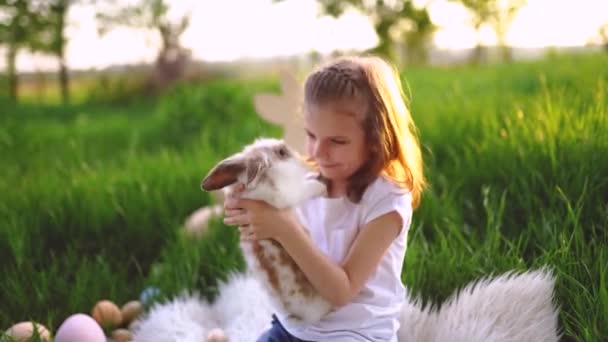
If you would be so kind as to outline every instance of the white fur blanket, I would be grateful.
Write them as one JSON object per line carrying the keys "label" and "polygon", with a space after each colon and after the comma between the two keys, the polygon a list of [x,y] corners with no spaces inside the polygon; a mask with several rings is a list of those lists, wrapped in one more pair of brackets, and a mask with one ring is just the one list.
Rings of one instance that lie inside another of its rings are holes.
{"label": "white fur blanket", "polygon": [[[398,333],[398,341],[435,342],[469,342],[484,341],[507,342],[549,342],[558,341],[558,311],[553,302],[554,277],[551,272],[545,269],[519,273],[510,272],[494,278],[486,278],[472,283],[456,293],[437,309],[422,306],[418,299],[409,298],[401,313],[401,327]],[[221,284],[218,298],[211,304],[194,295],[184,294],[167,303],[155,304],[139,321],[134,330],[134,341],[139,342],[195,342],[206,341],[210,332],[216,328],[222,329],[229,341],[244,342],[254,341],[269,325],[272,312],[271,302],[257,281],[247,274],[233,274],[226,283]]]}

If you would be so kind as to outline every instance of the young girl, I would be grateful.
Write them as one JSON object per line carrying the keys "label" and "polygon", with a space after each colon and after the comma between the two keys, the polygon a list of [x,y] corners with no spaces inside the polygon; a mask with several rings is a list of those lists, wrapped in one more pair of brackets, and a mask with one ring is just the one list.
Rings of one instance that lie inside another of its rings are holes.
{"label": "young girl", "polygon": [[328,196],[315,198],[294,209],[278,210],[260,201],[228,198],[225,203],[226,215],[225,224],[238,225],[242,239],[275,239],[285,248],[321,295],[334,305],[334,310],[317,322],[306,325],[284,313],[273,315],[272,327],[257,341],[397,341],[400,309],[406,298],[401,275],[412,212],[417,206],[425,183],[420,150],[411,116],[404,102],[400,80],[396,72],[379,57],[352,57],[338,59],[309,74],[305,84],[304,113],[308,155],[328,186]]}

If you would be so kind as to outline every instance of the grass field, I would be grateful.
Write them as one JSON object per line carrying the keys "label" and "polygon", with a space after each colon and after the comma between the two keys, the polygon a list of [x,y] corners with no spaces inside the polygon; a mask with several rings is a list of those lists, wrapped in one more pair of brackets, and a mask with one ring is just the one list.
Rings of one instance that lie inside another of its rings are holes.
{"label": "grass field", "polygon": [[[181,234],[181,225],[188,214],[212,199],[199,189],[200,180],[215,162],[261,135],[280,136],[280,129],[261,121],[254,112],[251,98],[257,91],[278,90],[277,80],[241,81],[219,80],[202,84],[184,84],[159,97],[140,96],[131,101],[113,105],[98,101],[65,106],[27,103],[16,106],[1,100],[0,136],[0,332],[21,320],[37,320],[54,330],[70,313],[89,312],[95,302],[105,298],[121,303],[137,298],[148,285],[161,289],[160,301],[186,289],[196,289],[210,298],[217,293],[216,282],[230,271],[244,268],[234,232],[216,221],[205,239],[194,240]],[[430,187],[423,196],[421,207],[415,212],[402,280],[414,293],[429,301],[442,301],[456,289],[477,278],[507,271],[551,266],[557,276],[556,303],[561,307],[560,326],[567,341],[598,341],[608,335],[608,55],[555,57],[537,62],[478,67],[420,68],[402,71],[412,111],[419,128]]]}

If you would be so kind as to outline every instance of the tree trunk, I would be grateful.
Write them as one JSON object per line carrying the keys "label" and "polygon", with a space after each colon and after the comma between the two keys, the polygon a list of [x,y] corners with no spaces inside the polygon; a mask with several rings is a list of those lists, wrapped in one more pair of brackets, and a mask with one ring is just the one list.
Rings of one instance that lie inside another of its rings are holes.
{"label": "tree trunk", "polygon": [[513,55],[511,47],[505,44],[506,43],[501,43],[500,47],[500,52],[502,60],[503,61],[509,63],[513,62]]}
{"label": "tree trunk", "polygon": [[425,65],[428,60],[427,36],[423,35],[419,33],[412,33],[407,35],[405,40],[406,46],[406,63],[410,65]]}
{"label": "tree trunk", "polygon": [[476,65],[477,65],[481,64],[484,57],[484,47],[481,43],[477,43],[475,47],[474,48],[471,58],[471,64]]}
{"label": "tree trunk", "polygon": [[390,37],[389,31],[391,23],[385,21],[381,21],[375,28],[377,34],[379,39],[379,43],[373,50],[373,52],[385,57],[392,62],[396,62],[395,57],[394,45]]}
{"label": "tree trunk", "polygon": [[9,99],[14,102],[17,102],[18,98],[18,76],[16,68],[16,62],[17,48],[14,44],[10,44],[8,47],[6,56],[7,60],[7,75],[8,81]]}
{"label": "tree trunk", "polygon": [[476,45],[474,48],[473,53],[471,57],[471,63],[475,65],[478,65],[482,63],[484,56],[484,50],[485,50],[480,37],[480,25],[479,25],[475,27],[475,29],[477,36],[477,40]]}
{"label": "tree trunk", "polygon": [[69,79],[67,67],[65,61],[63,54],[59,58],[59,79],[60,87],[62,102],[64,104],[69,104]]}
{"label": "tree trunk", "polygon": [[46,76],[44,71],[37,69],[35,73],[35,83],[34,81],[36,94],[38,101],[38,103],[43,103],[45,102],[46,88],[47,88],[46,83]]}
{"label": "tree trunk", "polygon": [[506,31],[503,25],[499,25],[494,28],[494,30],[497,36],[498,46],[500,57],[502,62],[511,63],[513,60],[512,49],[508,44],[506,40]]}
{"label": "tree trunk", "polygon": [[55,9],[55,13],[57,21],[55,29],[55,40],[54,47],[55,53],[58,59],[59,69],[59,84],[62,102],[64,104],[69,104],[69,77],[65,59],[65,54],[66,40],[64,36],[64,33],[69,6],[69,0],[61,0],[57,2]]}

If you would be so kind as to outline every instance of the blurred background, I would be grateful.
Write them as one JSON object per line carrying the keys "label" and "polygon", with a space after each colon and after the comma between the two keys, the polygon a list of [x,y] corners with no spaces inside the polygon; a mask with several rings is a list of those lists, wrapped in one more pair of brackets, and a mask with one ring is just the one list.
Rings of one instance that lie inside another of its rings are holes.
{"label": "blurred background", "polygon": [[199,190],[200,181],[213,164],[261,135],[280,137],[284,129],[259,118],[252,99],[259,92],[280,94],[279,70],[293,70],[300,82],[316,64],[342,54],[375,53],[397,65],[419,131],[430,185],[414,217],[403,275],[404,283],[425,302],[441,303],[456,289],[477,278],[502,272],[550,266],[557,278],[556,303],[561,307],[560,328],[566,341],[597,341],[608,336],[608,137],[608,0],[202,0],[0,0],[0,222],[0,333],[18,321],[36,320],[54,331],[69,314],[88,311],[102,298],[122,303],[150,292],[158,294],[145,305],[168,299],[184,290],[196,290],[211,300],[217,293],[217,281],[244,267],[235,232],[222,225],[220,217],[211,219],[205,234],[195,238],[184,229],[185,221],[195,210],[214,203],[212,196]]}
{"label": "blurred background", "polygon": [[17,99],[20,87],[23,96],[43,96],[52,91],[47,83],[58,77],[62,101],[69,99],[70,79],[80,79],[134,71],[156,77],[160,87],[181,78],[208,76],[218,72],[238,74],[269,71],[279,60],[309,68],[325,56],[360,51],[370,51],[386,56],[398,65],[448,65],[532,59],[558,52],[579,53],[602,50],[608,46],[608,2],[600,0],[569,1],[565,0],[427,0],[397,1],[233,0],[219,1],[167,0],[115,1],[107,0],[7,1],[0,3],[1,15],[2,60],[0,66],[8,77],[10,98]]}

